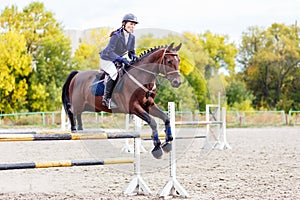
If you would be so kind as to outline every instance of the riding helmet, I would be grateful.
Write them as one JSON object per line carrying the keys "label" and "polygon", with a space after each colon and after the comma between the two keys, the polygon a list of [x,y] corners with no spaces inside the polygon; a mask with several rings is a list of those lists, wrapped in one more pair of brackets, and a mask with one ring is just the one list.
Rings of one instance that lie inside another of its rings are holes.
{"label": "riding helmet", "polygon": [[137,24],[138,24],[137,17],[134,15],[130,13],[126,14],[123,18],[122,23],[125,22],[133,22]]}

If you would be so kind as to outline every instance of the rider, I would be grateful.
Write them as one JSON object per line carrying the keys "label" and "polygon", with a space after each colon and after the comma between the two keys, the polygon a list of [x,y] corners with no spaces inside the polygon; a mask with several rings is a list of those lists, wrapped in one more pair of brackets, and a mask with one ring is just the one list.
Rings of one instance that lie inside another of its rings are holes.
{"label": "rider", "polygon": [[124,16],[122,22],[122,26],[118,29],[110,33],[110,38],[111,36],[109,43],[105,49],[100,52],[100,68],[108,74],[107,80],[106,82],[104,94],[102,102],[102,105],[109,107],[112,93],[114,87],[116,83],[116,79],[118,75],[117,68],[115,68],[123,63],[125,66],[129,64],[128,58],[135,61],[137,58],[135,52],[135,37],[132,33],[136,24],[138,24],[137,17],[130,13]]}

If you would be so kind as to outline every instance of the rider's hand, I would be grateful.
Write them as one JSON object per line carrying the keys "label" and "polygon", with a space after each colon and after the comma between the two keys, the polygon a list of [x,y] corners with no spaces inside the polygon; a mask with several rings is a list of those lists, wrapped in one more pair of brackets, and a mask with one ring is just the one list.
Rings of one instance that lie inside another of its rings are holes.
{"label": "rider's hand", "polygon": [[137,62],[138,61],[138,57],[135,55],[133,55],[132,58],[132,62]]}
{"label": "rider's hand", "polygon": [[121,61],[125,66],[129,65],[129,62],[126,58],[122,58]]}

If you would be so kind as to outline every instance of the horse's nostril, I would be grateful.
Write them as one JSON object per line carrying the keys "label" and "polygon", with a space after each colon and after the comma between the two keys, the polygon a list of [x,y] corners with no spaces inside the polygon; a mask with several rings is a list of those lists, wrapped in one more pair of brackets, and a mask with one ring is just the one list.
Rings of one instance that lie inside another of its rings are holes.
{"label": "horse's nostril", "polygon": [[181,82],[176,79],[175,78],[172,82],[172,86],[175,87],[179,87],[181,83]]}

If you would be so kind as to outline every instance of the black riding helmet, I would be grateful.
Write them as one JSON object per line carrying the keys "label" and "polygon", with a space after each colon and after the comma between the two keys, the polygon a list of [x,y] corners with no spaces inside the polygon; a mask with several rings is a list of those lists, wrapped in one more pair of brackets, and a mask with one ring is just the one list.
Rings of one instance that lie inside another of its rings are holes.
{"label": "black riding helmet", "polygon": [[122,23],[127,22],[133,22],[137,24],[138,24],[137,17],[134,15],[130,13],[128,14],[126,14],[123,18]]}

